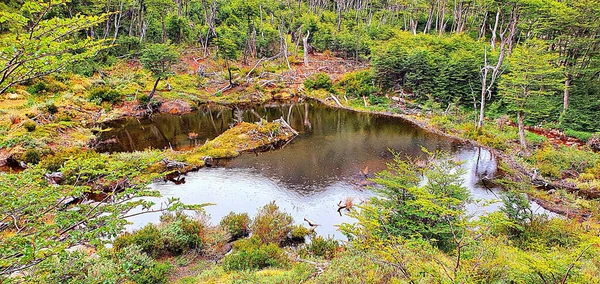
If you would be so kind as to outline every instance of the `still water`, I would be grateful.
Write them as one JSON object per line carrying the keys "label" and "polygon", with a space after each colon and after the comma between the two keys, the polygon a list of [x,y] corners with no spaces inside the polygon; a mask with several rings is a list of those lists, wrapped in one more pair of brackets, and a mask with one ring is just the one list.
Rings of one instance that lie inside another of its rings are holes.
{"label": "still water", "polygon": [[[187,149],[217,136],[238,121],[256,122],[261,119],[272,120],[282,117],[301,134],[282,148],[262,153],[245,153],[235,159],[219,162],[219,167],[207,168],[186,175],[186,184],[176,185],[170,182],[158,182],[150,185],[164,196],[153,200],[159,203],[170,197],[177,197],[186,203],[215,203],[205,209],[215,223],[231,211],[246,212],[252,217],[258,208],[273,200],[284,210],[292,215],[297,223],[302,224],[304,217],[320,225],[315,229],[319,234],[343,238],[336,226],[343,222],[352,222],[351,218],[337,212],[339,202],[350,198],[354,204],[359,204],[375,194],[366,187],[366,178],[386,168],[386,164],[393,158],[392,151],[411,157],[423,156],[423,147],[429,151],[440,150],[451,152],[456,159],[464,161],[463,183],[469,189],[474,200],[480,201],[497,199],[497,189],[489,188],[480,182],[482,177],[492,177],[496,169],[496,161],[489,151],[461,145],[446,138],[423,130],[399,118],[336,109],[316,103],[303,103],[290,105],[268,105],[247,109],[235,109],[204,107],[196,112],[181,116],[159,115],[140,121],[130,119],[108,125],[112,130],[104,132],[101,139],[113,142],[101,144],[100,149],[104,151],[130,151],[148,148],[162,148]],[[146,214],[130,218],[133,229],[158,220],[158,214]],[[475,215],[498,209],[499,204],[483,207],[476,202],[468,205],[468,211]],[[191,132],[198,133],[198,139],[190,140],[187,135]]]}

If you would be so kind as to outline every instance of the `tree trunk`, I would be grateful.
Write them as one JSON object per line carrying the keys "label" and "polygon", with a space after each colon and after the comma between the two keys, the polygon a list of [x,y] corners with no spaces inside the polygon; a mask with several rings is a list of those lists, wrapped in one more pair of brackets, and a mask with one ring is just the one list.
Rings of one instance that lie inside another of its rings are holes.
{"label": "tree trunk", "polygon": [[527,151],[527,146],[525,136],[524,119],[524,115],[522,111],[520,109],[517,113],[518,130],[519,134],[520,143],[522,147],[525,152]]}
{"label": "tree trunk", "polygon": [[[479,118],[477,126],[478,129],[482,129],[484,121],[485,115],[485,106],[487,91],[487,79],[489,71],[489,70],[490,69],[486,68],[483,72],[482,79],[482,85],[481,94],[480,109]],[[485,63],[483,63],[487,65],[487,57],[486,55]]]}
{"label": "tree trunk", "polygon": [[148,96],[148,101],[146,107],[146,108],[150,108],[151,100],[155,94],[157,87],[158,84],[161,79],[162,78],[158,77],[155,82],[151,91]]}
{"label": "tree trunk", "polygon": [[308,51],[309,53],[308,39],[310,34],[310,30],[307,30],[307,34],[306,36],[302,38],[303,43],[304,55],[304,64],[307,68],[309,66]]}
{"label": "tree trunk", "polygon": [[499,6],[496,15],[495,21],[492,31],[491,29],[492,35],[491,40],[490,42],[493,50],[495,50],[496,46],[496,41],[498,24],[499,22],[500,12],[500,8]]}
{"label": "tree trunk", "polygon": [[230,86],[234,85],[232,83],[232,75],[228,59],[225,55],[226,66],[228,71],[229,77],[229,84]]}
{"label": "tree trunk", "polygon": [[166,43],[166,33],[165,22],[163,17],[161,17],[162,33],[162,43]]}
{"label": "tree trunk", "polygon": [[571,78],[569,74],[567,74],[566,77],[564,85],[563,107],[563,111],[565,111],[568,109],[569,101],[570,88],[571,82]]}

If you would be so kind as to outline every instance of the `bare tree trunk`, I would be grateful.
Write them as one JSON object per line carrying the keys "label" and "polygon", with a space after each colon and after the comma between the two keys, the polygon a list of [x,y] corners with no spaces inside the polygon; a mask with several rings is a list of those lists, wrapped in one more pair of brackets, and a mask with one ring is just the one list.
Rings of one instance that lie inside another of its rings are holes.
{"label": "bare tree trunk", "polygon": [[527,146],[525,138],[524,118],[524,115],[522,111],[520,109],[517,113],[518,130],[519,134],[520,143],[524,151],[527,151]]}
{"label": "bare tree trunk", "polygon": [[428,32],[431,28],[432,23],[433,19],[434,8],[434,4],[432,4],[429,11],[428,16],[428,18],[423,32],[424,34],[428,33]]}
{"label": "bare tree trunk", "polygon": [[120,29],[120,26],[122,15],[123,1],[121,0],[120,3],[120,5],[118,13],[115,19],[114,26],[114,32],[113,39],[111,44],[114,44],[116,41],[119,29]]}
{"label": "bare tree trunk", "polygon": [[492,33],[492,35],[490,43],[492,47],[493,51],[494,49],[495,51],[496,47],[497,29],[498,27],[500,15],[500,8],[499,6],[496,14],[495,23],[491,31]]}
{"label": "bare tree trunk", "polygon": [[[480,107],[479,118],[477,126],[478,129],[482,129],[484,121],[485,117],[485,106],[487,91],[487,79],[489,71],[489,68],[484,68],[482,76],[482,85],[481,94]],[[487,56],[486,54],[485,63],[483,64],[487,65]]]}
{"label": "bare tree trunk", "polygon": [[309,50],[308,41],[310,34],[310,30],[307,30],[307,32],[306,36],[302,38],[303,43],[304,55],[304,64],[307,68],[309,65],[309,61],[308,54]]}
{"label": "bare tree trunk", "polygon": [[481,38],[485,37],[486,26],[487,22],[488,15],[487,10],[484,14],[484,16],[482,24],[479,32],[478,39],[479,40],[481,40]]}
{"label": "bare tree trunk", "polygon": [[565,111],[568,109],[569,103],[570,88],[571,82],[571,76],[568,74],[567,73],[564,85],[563,107],[563,111]]}

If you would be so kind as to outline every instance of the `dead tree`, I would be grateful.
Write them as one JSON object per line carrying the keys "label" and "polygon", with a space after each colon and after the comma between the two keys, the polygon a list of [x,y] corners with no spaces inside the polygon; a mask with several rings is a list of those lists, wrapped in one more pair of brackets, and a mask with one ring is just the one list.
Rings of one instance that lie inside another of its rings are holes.
{"label": "dead tree", "polygon": [[309,67],[309,63],[308,54],[309,50],[308,41],[310,34],[310,30],[307,30],[307,32],[306,36],[302,38],[303,43],[304,55],[304,65],[307,67]]}

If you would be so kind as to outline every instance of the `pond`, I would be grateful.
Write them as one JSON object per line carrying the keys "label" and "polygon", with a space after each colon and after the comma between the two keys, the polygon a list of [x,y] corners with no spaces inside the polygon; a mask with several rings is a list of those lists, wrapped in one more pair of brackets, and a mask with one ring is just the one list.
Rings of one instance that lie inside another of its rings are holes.
{"label": "pond", "polygon": [[[305,218],[320,225],[315,230],[322,235],[343,238],[336,226],[343,222],[353,222],[350,217],[338,213],[338,203],[350,198],[354,204],[359,204],[375,194],[364,186],[369,182],[365,179],[386,168],[386,164],[393,158],[392,151],[411,157],[424,156],[423,147],[429,151],[440,150],[452,153],[456,159],[464,161],[465,174],[462,179],[476,201],[497,199],[497,189],[488,187],[480,181],[482,177],[492,177],[496,169],[496,161],[489,151],[462,145],[447,138],[426,131],[400,118],[350,111],[330,107],[314,102],[287,105],[271,105],[242,109],[203,106],[196,112],[180,116],[160,115],[140,121],[133,119],[111,123],[109,131],[103,132],[100,140],[112,142],[100,144],[99,150],[108,151],[126,151],[141,150],[148,147],[161,148],[187,149],[217,136],[238,121],[256,122],[261,119],[273,120],[282,117],[301,135],[279,149],[261,153],[245,153],[234,159],[219,161],[218,166],[213,168],[204,168],[186,175],[186,183],[179,185],[168,182],[156,182],[150,186],[160,191],[164,197],[153,199],[158,203],[170,197],[177,197],[186,203],[215,203],[205,209],[215,223],[231,211],[246,212],[252,217],[258,208],[274,200],[278,206],[293,216],[296,223],[301,224]],[[158,214],[145,214],[131,218],[131,229],[139,228],[150,222],[158,222]],[[499,203],[484,208],[476,204],[469,204],[468,211],[475,215],[499,208]],[[187,137],[190,132],[198,133],[198,139],[192,141]]]}

